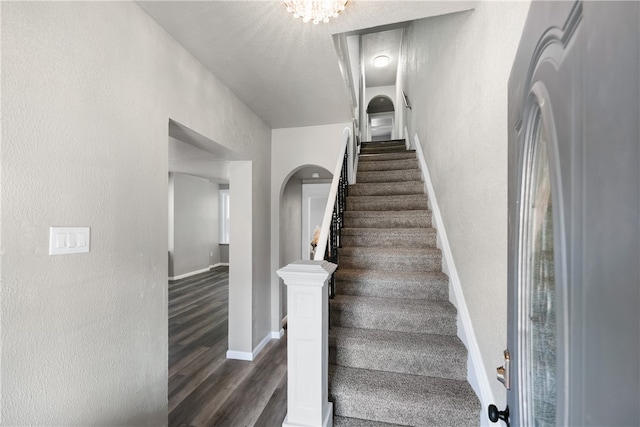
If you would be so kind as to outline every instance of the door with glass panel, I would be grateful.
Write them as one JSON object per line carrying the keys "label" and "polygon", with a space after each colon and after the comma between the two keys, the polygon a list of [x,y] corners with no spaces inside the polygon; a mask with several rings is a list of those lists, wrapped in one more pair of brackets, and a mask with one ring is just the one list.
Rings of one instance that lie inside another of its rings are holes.
{"label": "door with glass panel", "polygon": [[507,388],[508,409],[491,406],[488,417],[498,422],[524,426],[607,425],[640,425],[640,240],[640,7],[638,2],[533,2],[528,16],[509,81],[509,208],[508,339],[504,365],[497,369],[497,377]]}

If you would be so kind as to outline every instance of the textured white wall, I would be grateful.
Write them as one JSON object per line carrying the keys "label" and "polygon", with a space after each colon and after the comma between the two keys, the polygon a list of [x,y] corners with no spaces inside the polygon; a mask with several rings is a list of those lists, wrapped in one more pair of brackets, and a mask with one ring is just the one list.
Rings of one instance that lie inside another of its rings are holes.
{"label": "textured white wall", "polygon": [[340,146],[344,140],[343,132],[346,127],[351,127],[350,122],[341,124],[277,129],[272,130],[271,177],[271,238],[271,332],[279,331],[283,316],[279,298],[281,281],[275,272],[280,268],[280,234],[279,230],[280,222],[280,202],[284,187],[291,175],[304,166],[311,165],[321,166],[333,173],[338,159]]}
{"label": "textured white wall", "polygon": [[[302,221],[302,201],[303,185],[301,179],[291,178],[286,184],[282,194],[280,217],[280,265],[284,266],[300,259],[301,247]],[[280,291],[280,301],[283,319],[287,315],[286,298],[286,286],[281,286]]]}
{"label": "textured white wall", "polygon": [[[167,195],[168,175],[167,142],[169,117],[252,161],[252,236],[250,244],[254,262],[244,266],[250,273],[245,314],[250,325],[242,342],[249,341],[269,330],[270,148],[271,131],[265,123],[132,2],[2,2],[2,99],[1,286],[0,308],[2,317],[1,418],[3,425],[162,425],[167,423]],[[48,226],[91,226],[91,253],[52,257],[48,255]],[[263,300],[250,306],[253,295]]]}
{"label": "textured white wall", "polygon": [[220,235],[220,206],[219,191],[220,187],[219,184],[213,182],[209,182],[209,201],[211,208],[211,214],[210,218],[211,224],[211,233],[209,239],[209,266],[217,264],[221,262]]}
{"label": "textured white wall", "polygon": [[[241,311],[229,312],[229,350],[236,353],[233,358],[246,358],[252,352],[255,345],[252,335],[253,326],[250,314],[253,309],[253,303],[254,293],[251,286],[253,271],[251,267],[254,255],[253,251],[246,251],[252,242],[253,224],[251,216],[253,202],[250,192],[253,171],[251,161],[235,161],[230,163],[230,179],[232,183],[229,194],[230,200],[230,226],[229,234],[230,240],[229,248],[230,258],[229,273],[230,277],[229,296],[229,307],[242,307]],[[243,259],[243,263],[233,261]],[[231,286],[232,280],[235,285]],[[251,340],[246,339],[251,336]]]}
{"label": "textured white wall", "polygon": [[495,378],[495,367],[503,364],[502,352],[506,345],[507,289],[507,81],[530,3],[524,1],[510,2],[478,2],[475,10],[415,22],[409,29],[406,65],[407,77],[405,88],[414,108],[407,113],[409,136],[419,136],[431,176],[487,375],[498,404],[504,405],[505,389]]}
{"label": "textured white wall", "polygon": [[373,98],[380,95],[387,96],[393,103],[395,109],[396,107],[396,85],[390,85],[388,86],[367,87],[366,99],[364,105],[366,109]]}
{"label": "textured white wall", "polygon": [[172,255],[169,267],[169,278],[202,270],[219,261],[220,257],[218,245],[218,203],[217,184],[212,184],[209,180],[179,173],[173,173],[174,203],[169,209],[173,208],[174,232],[174,238]]}

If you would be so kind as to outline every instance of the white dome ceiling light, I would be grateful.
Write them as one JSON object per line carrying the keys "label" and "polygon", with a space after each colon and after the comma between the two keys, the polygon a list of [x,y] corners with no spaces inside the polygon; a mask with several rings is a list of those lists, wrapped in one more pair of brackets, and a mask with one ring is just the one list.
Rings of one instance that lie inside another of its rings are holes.
{"label": "white dome ceiling light", "polygon": [[378,55],[380,56],[376,56],[373,60],[373,65],[376,67],[381,68],[386,66],[390,63],[390,59],[388,56],[384,55]]}
{"label": "white dome ceiling light", "polygon": [[336,18],[341,11],[343,11],[348,0],[284,0],[288,12],[292,13],[295,18],[301,17],[304,23],[310,21],[316,24],[322,22],[326,23],[329,22],[329,18]]}

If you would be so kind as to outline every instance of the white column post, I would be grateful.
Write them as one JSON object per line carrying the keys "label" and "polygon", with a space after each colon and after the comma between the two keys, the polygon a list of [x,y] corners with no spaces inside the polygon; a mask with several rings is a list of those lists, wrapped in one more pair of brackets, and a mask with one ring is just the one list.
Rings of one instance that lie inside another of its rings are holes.
{"label": "white column post", "polygon": [[288,391],[287,415],[283,423],[284,427],[302,426],[333,427],[333,405],[328,400],[328,281],[337,266],[326,261],[296,261],[277,271],[287,286],[288,321],[287,344],[288,372]]}

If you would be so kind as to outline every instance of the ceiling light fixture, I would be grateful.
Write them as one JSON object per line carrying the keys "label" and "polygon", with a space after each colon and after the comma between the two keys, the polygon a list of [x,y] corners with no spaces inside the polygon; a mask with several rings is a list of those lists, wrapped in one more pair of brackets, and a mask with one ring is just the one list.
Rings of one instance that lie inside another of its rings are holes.
{"label": "ceiling light fixture", "polygon": [[388,65],[390,61],[389,57],[385,55],[379,55],[373,59],[373,65],[376,67],[384,67]]}
{"label": "ceiling light fixture", "polygon": [[292,13],[295,18],[301,17],[304,23],[310,21],[316,24],[322,22],[327,23],[331,17],[336,18],[339,12],[343,11],[348,0],[284,0],[288,12]]}

